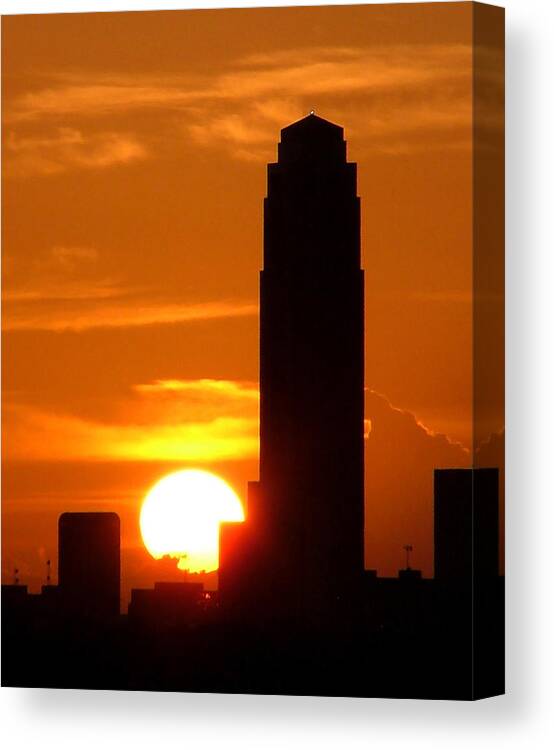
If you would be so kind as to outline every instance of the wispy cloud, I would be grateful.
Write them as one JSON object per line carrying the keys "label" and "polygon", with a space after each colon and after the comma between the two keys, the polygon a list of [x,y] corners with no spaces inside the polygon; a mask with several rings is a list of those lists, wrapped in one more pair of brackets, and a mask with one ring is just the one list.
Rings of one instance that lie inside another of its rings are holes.
{"label": "wispy cloud", "polygon": [[256,383],[211,379],[184,380],[171,379],[169,380],[156,380],[151,383],[134,385],[134,389],[137,393],[151,395],[170,395],[174,394],[217,397],[224,397],[242,401],[252,401],[257,402],[259,398],[259,390]]}
{"label": "wispy cloud", "polygon": [[[181,130],[205,148],[224,147],[235,157],[267,159],[278,128],[314,107],[329,116],[349,122],[349,135],[360,139],[371,138],[372,148],[391,151],[409,148],[413,133],[444,133],[444,138],[428,139],[426,146],[468,146],[471,120],[471,92],[472,50],[469,45],[398,45],[368,47],[308,47],[237,59],[224,73],[171,75],[162,78],[149,75],[89,74],[52,75],[48,86],[30,91],[7,103],[5,117],[8,127],[29,126],[36,122],[66,124],[78,118],[80,122],[110,116],[115,123],[118,116],[137,110],[163,110],[171,114],[170,122],[181,121]],[[499,87],[499,81],[491,79],[491,87]],[[71,131],[67,130],[64,137],[71,138]]]}
{"label": "wispy cloud", "polygon": [[92,329],[133,327],[160,324],[182,323],[257,315],[258,309],[257,301],[226,299],[184,302],[171,297],[167,292],[144,285],[139,287],[109,276],[101,253],[94,247],[58,245],[42,252],[23,266],[13,252],[6,252],[6,265],[3,282],[3,306],[2,327],[4,331],[36,330],[49,331],[84,331]]}
{"label": "wispy cloud", "polygon": [[70,271],[73,271],[84,263],[86,264],[98,261],[99,253],[94,247],[72,246],[54,246],[50,252],[50,259],[54,264]]}
{"label": "wispy cloud", "polygon": [[131,399],[121,406],[121,413],[132,416],[134,423],[153,424],[160,421],[171,423],[199,422],[207,420],[214,421],[224,416],[229,419],[237,419],[258,417],[259,388],[257,383],[219,379],[202,378],[189,380],[157,380],[150,383],[133,385]]}
{"label": "wispy cloud", "polygon": [[77,168],[100,169],[144,159],[147,155],[145,147],[132,135],[114,132],[108,132],[86,135],[79,129],[60,127],[50,134],[38,136],[30,135],[21,135],[14,131],[8,133],[5,146],[4,171],[6,176],[24,177],[36,174],[54,174]]}
{"label": "wispy cloud", "polygon": [[147,76],[102,75],[93,79],[87,75],[55,75],[50,86],[20,95],[8,109],[5,116],[8,121],[29,120],[50,116],[55,118],[75,114],[93,116],[137,108],[191,108],[208,100],[237,101],[259,97],[332,94],[349,95],[357,91],[377,92],[412,87],[431,82],[464,79],[470,75],[471,47],[462,45],[399,45],[370,48],[308,48],[276,52],[270,56],[252,56],[238,60],[228,72],[198,77],[175,75],[162,78]]}
{"label": "wispy cloud", "polygon": [[258,449],[258,390],[256,384],[204,379],[189,381],[159,381],[135,386],[127,399],[115,404],[113,417],[110,423],[81,418],[71,414],[52,413],[27,404],[12,403],[6,406],[6,420],[9,426],[10,441],[4,445],[4,458],[8,460],[177,461],[210,462],[216,460],[234,460],[256,457]]}
{"label": "wispy cloud", "polygon": [[6,112],[5,118],[7,122],[28,121],[50,117],[55,119],[75,115],[92,117],[115,114],[138,108],[169,108],[182,107],[204,97],[203,93],[191,87],[191,81],[185,78],[175,76],[164,81],[146,76],[103,76],[94,78],[84,73],[82,76],[72,75],[53,76],[52,85],[46,88],[40,89],[21,95]]}
{"label": "wispy cloud", "polygon": [[[86,281],[70,280],[62,283],[54,280],[46,279],[41,283],[31,283],[11,289],[7,288],[3,293],[3,299],[7,316],[7,320],[3,324],[4,330],[9,330],[15,326],[30,327],[34,315],[30,310],[26,313],[13,307],[18,303],[47,303],[52,301],[62,303],[84,301],[104,300],[114,298],[120,294],[119,289],[115,283],[109,280]],[[15,312],[14,321],[10,318]],[[30,315],[27,322],[26,314]],[[49,315],[45,309],[44,315]]]}
{"label": "wispy cloud", "polygon": [[[58,298],[58,304],[50,307],[44,304],[38,305],[36,309],[27,304],[32,297],[25,297],[23,292],[15,293],[21,295],[16,301],[23,304],[10,306],[10,296],[7,297],[2,327],[6,331],[29,330],[58,331],[72,331],[77,332],[101,328],[121,328],[161,324],[182,323],[257,315],[258,307],[255,302],[227,301],[211,301],[186,304],[157,302],[149,303],[143,299],[120,298],[111,302],[103,302],[111,293],[109,287],[100,287],[96,288],[87,286],[80,292],[77,286],[68,296]],[[73,308],[66,303],[79,300],[88,302],[87,309],[77,306]]]}
{"label": "wispy cloud", "polygon": [[[28,409],[19,409],[15,415],[18,425],[10,430],[10,443],[6,450],[5,460],[78,460],[183,461],[206,462],[217,460],[230,460],[256,456],[257,450],[256,420],[221,417],[207,423],[197,423],[145,426],[99,424],[92,421],[66,416],[59,416]],[[26,446],[20,453],[17,444]]]}

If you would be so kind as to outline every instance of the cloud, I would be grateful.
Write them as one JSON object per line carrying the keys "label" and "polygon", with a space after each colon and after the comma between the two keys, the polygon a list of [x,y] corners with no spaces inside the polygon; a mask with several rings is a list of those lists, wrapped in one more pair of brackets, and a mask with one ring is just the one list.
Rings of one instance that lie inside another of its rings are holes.
{"label": "cloud", "polygon": [[89,247],[80,247],[54,246],[50,252],[50,256],[54,264],[70,271],[73,271],[84,263],[88,263],[97,261],[99,256],[98,252],[95,248]]}
{"label": "cloud", "polygon": [[161,420],[165,422],[175,422],[216,420],[224,414],[227,418],[238,419],[247,416],[256,418],[258,413],[259,393],[258,383],[204,378],[189,380],[156,380],[151,383],[134,385],[131,392],[138,397],[140,405],[138,409],[136,399],[126,407],[125,412],[133,415],[133,421],[148,425]]}
{"label": "cloud", "polygon": [[[114,402],[109,420],[86,419],[70,414],[48,412],[8,398],[4,408],[5,439],[3,460],[15,461],[75,462],[76,466],[85,466],[87,462],[108,462],[115,467],[119,461],[149,463],[174,461],[207,464],[257,459],[259,434],[259,392],[257,383],[237,380],[196,379],[164,379],[132,385],[126,397]],[[411,413],[393,406],[385,396],[367,389],[365,457],[366,468],[365,503],[366,564],[378,569],[381,575],[395,575],[403,563],[403,544],[413,544],[413,564],[429,576],[433,574],[433,477],[435,468],[469,467],[471,458],[468,451],[446,436],[432,432]],[[477,465],[498,466],[503,472],[503,437],[495,434],[480,448]],[[91,486],[91,501],[98,502],[105,496],[115,497],[111,473],[107,492],[100,486]],[[40,487],[41,498],[48,492],[48,486]]]}
{"label": "cloud", "polygon": [[234,101],[276,95],[350,94],[357,91],[395,90],[434,81],[465,78],[470,75],[472,48],[468,45],[391,45],[368,48],[316,47],[277,51],[268,56],[258,55],[238,59],[228,72],[202,76],[178,75],[163,76],[106,74],[93,78],[70,74],[52,76],[52,86],[22,94],[7,108],[7,121],[30,120],[47,116],[114,114],[118,111],[139,108],[192,108],[205,100]]}
{"label": "cloud", "polygon": [[[369,139],[373,150],[396,152],[417,148],[433,148],[467,148],[471,142],[471,94],[473,53],[470,45],[396,45],[365,47],[308,47],[289,50],[276,50],[270,55],[256,55],[237,59],[223,72],[164,76],[108,74],[53,74],[48,85],[25,93],[6,104],[5,120],[13,127],[28,127],[36,123],[62,123],[60,131],[70,147],[81,133],[66,127],[68,121],[110,117],[113,125],[118,116],[138,110],[168,112],[170,123],[181,122],[181,131],[205,148],[226,148],[234,158],[270,159],[277,129],[314,108],[329,118],[348,123],[349,135],[359,140]],[[121,158],[139,156],[129,143],[119,150]],[[492,76],[488,87],[495,90],[501,88],[501,80]],[[102,163],[101,150],[92,161]],[[497,126],[483,117],[490,127]]]}
{"label": "cloud", "polygon": [[[6,306],[8,319],[11,315],[10,305],[17,303],[46,303],[50,301],[62,302],[103,300],[115,297],[120,294],[119,288],[113,281],[107,280],[89,281],[85,282],[74,280],[57,281],[46,279],[41,283],[31,283],[24,286],[6,290],[3,294],[3,299]],[[23,328],[27,327],[24,322],[26,316],[20,312],[15,313],[16,320],[4,320],[3,329],[8,330],[17,329],[19,321]],[[34,313],[28,312],[29,320],[33,319]],[[48,313],[44,312],[44,318],[49,317]]]}
{"label": "cloud", "polygon": [[116,165],[126,164],[146,158],[147,154],[145,147],[132,135],[113,132],[86,135],[79,129],[61,127],[49,135],[21,135],[13,131],[8,133],[5,147],[4,168],[6,177],[25,177],[37,174],[51,175],[73,169],[102,169]]}
{"label": "cloud", "polygon": [[[121,328],[164,324],[185,323],[226,318],[253,316],[258,313],[257,303],[246,301],[211,301],[195,303],[146,302],[143,297],[139,299],[107,282],[105,285],[81,285],[77,283],[41,293],[38,289],[7,292],[2,327],[4,331],[34,330],[39,331],[67,331],[76,332],[104,328]],[[28,303],[32,301],[38,302],[35,308]],[[48,299],[53,301],[52,305],[45,304]]]}
{"label": "cloud", "polygon": [[[241,61],[241,68],[226,74],[213,82],[211,90],[212,98],[197,103],[199,115],[196,122],[187,121],[188,132],[200,146],[220,148],[223,144],[237,158],[267,160],[271,155],[277,128],[300,117],[313,107],[323,115],[340,122],[348,120],[348,135],[358,140],[371,139],[371,149],[387,152],[402,152],[416,148],[469,147],[471,140],[471,52],[470,46],[454,45],[398,46],[368,48],[321,48],[283,52],[267,57],[259,56]],[[424,139],[423,146],[414,136]],[[214,107],[214,102],[228,105]]]}
{"label": "cloud", "polygon": [[133,389],[140,394],[153,395],[169,395],[180,394],[184,396],[220,396],[241,400],[259,402],[259,391],[257,385],[253,383],[211,379],[185,380],[171,379],[169,380],[156,380],[151,383],[134,385]]}
{"label": "cloud", "polygon": [[55,119],[74,115],[85,116],[106,116],[138,108],[173,108],[182,106],[203,97],[202,92],[191,87],[191,80],[181,77],[175,77],[162,80],[145,76],[106,76],[93,79],[88,76],[61,75],[53,77],[53,86],[25,93],[15,100],[6,113],[7,122],[29,121],[51,117]]}
{"label": "cloud", "polygon": [[95,329],[132,327],[191,322],[250,316],[258,314],[257,302],[250,300],[210,300],[191,302],[175,301],[166,292],[145,286],[129,286],[107,275],[101,275],[104,265],[100,252],[94,247],[58,245],[42,252],[33,260],[24,263],[12,252],[6,255],[7,262],[4,274],[2,331],[68,331],[77,332]]}
{"label": "cloud", "polygon": [[109,422],[77,417],[71,414],[53,413],[25,404],[16,403],[8,404],[5,409],[6,432],[11,437],[4,445],[4,460],[67,461],[183,461],[201,463],[244,459],[258,456],[258,392],[256,386],[248,383],[204,379],[192,381],[157,381],[153,383],[136,385],[127,399],[114,404],[112,417]]}
{"label": "cloud", "polygon": [[3,298],[4,308],[3,328],[7,330],[21,324],[24,328],[26,316],[33,319],[37,314],[37,309],[46,318],[50,317],[56,304],[70,316],[75,312],[75,306],[101,300],[113,299],[131,294],[133,290],[123,291],[121,287],[114,279],[99,275],[100,253],[96,248],[88,246],[71,246],[57,245],[40,252],[32,258],[21,257],[12,250],[5,251],[4,258]]}
{"label": "cloud", "polygon": [[369,389],[366,393],[366,418],[371,421],[371,428],[365,444],[366,479],[365,492],[365,532],[366,564],[371,568],[377,568],[382,575],[396,575],[403,562],[403,544],[413,544],[413,565],[423,569],[425,576],[433,575],[433,490],[434,468],[462,468],[470,465],[470,454],[466,449],[446,436],[432,432],[421,423],[414,414],[391,405],[387,398]]}

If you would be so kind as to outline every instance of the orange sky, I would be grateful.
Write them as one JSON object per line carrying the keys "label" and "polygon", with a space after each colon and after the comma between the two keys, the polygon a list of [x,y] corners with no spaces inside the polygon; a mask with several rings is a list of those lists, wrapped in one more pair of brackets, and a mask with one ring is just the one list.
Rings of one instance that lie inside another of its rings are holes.
{"label": "orange sky", "polygon": [[[350,159],[357,162],[362,210],[363,265],[366,271],[366,417],[384,428],[367,439],[367,565],[392,574],[402,563],[402,544],[414,543],[413,563],[432,575],[432,467],[468,464],[472,436],[472,4],[450,4],[24,16],[3,18],[3,570],[6,577],[17,563],[25,580],[38,582],[47,556],[55,559],[56,519],[65,510],[110,509],[121,513],[126,585],[143,583],[155,575],[139,541],[138,512],[145,490],[168,470],[190,465],[211,468],[226,478],[244,499],[246,480],[257,478],[258,279],[262,245],[262,212],[267,162],[275,159],[280,129],[311,110],[345,127]],[[503,429],[501,388],[492,399],[486,435]],[[395,455],[376,437],[389,431]],[[490,81],[495,100],[500,96],[498,82]]]}

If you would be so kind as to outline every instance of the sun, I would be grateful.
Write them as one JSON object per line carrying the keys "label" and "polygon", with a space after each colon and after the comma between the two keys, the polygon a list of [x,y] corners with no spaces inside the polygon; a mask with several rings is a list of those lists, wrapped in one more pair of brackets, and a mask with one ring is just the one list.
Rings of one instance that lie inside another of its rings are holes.
{"label": "sun", "polygon": [[244,521],[244,512],[240,499],[232,488],[219,476],[203,470],[187,469],[174,472],[162,478],[149,490],[144,499],[140,515],[140,529],[146,549],[156,560],[167,555],[178,559],[178,568],[192,572],[212,571],[219,567],[219,524],[225,521]]}

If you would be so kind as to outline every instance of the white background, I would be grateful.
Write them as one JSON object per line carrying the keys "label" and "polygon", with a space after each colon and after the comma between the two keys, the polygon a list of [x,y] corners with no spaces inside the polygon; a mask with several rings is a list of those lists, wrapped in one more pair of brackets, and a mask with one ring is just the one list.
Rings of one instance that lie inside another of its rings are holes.
{"label": "white background", "polygon": [[[467,703],[135,693],[1,689],[0,694],[0,736],[4,749],[108,750],[119,746],[137,750],[233,748],[334,748],[425,748],[486,750],[554,747],[553,643],[554,633],[554,496],[552,481],[554,359],[553,355],[554,243],[551,220],[554,214],[553,176],[554,4],[551,0],[503,0],[507,11],[507,478],[508,695],[474,704]],[[214,2],[102,0],[0,0],[1,13],[274,5],[319,5],[315,2]]]}

